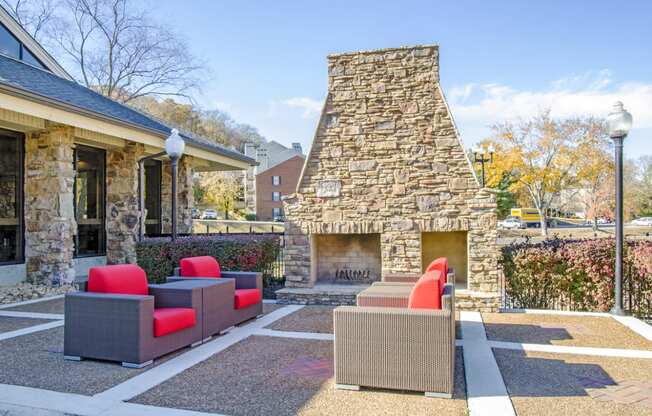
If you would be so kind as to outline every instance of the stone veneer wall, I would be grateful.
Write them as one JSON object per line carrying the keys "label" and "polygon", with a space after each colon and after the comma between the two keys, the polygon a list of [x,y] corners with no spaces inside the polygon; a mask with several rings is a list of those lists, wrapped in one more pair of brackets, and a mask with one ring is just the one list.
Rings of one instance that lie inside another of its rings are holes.
{"label": "stone veneer wall", "polygon": [[310,234],[333,233],[381,233],[382,273],[421,273],[421,232],[438,231],[468,231],[469,290],[498,294],[495,197],[490,191],[480,188],[464,151],[439,84],[438,48],[434,46],[415,47],[332,55],[328,57],[329,91],[310,154],[296,193],[284,199],[287,218],[285,260],[287,286],[310,287]]}
{"label": "stone veneer wall", "polygon": [[136,263],[136,256],[135,247],[137,243],[140,217],[138,199],[138,161],[144,154],[144,145],[135,143],[128,143],[122,148],[112,148],[107,151],[107,165],[106,169],[107,195],[106,219],[107,227],[107,264]]}
{"label": "stone veneer wall", "polygon": [[[191,210],[194,206],[192,158],[186,155],[181,158],[178,163],[177,205],[178,215],[177,232],[183,234],[192,232],[193,228],[193,222]],[[171,211],[171,165],[169,161],[164,161],[162,169],[162,233],[171,233],[171,220],[172,216]]]}
{"label": "stone veneer wall", "polygon": [[46,131],[26,134],[25,143],[25,201],[24,205],[25,225],[25,254],[27,277],[28,283],[49,284],[61,284],[73,282],[75,276],[73,259],[74,249],[74,237],[77,227],[74,219],[73,196],[74,173],[73,166],[73,153],[74,129],[68,126],[50,125]]}

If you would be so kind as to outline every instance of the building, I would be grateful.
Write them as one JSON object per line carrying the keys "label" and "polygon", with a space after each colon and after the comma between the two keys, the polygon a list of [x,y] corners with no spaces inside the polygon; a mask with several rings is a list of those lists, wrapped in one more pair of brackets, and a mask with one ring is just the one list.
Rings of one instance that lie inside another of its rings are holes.
{"label": "building", "polygon": [[286,287],[276,293],[280,302],[307,302],[339,296],[341,302],[355,302],[355,292],[349,288],[396,275],[419,277],[429,262],[438,257],[447,257],[455,270],[456,298],[459,309],[496,310],[500,303],[497,263],[495,194],[480,186],[465,152],[439,82],[439,50],[437,46],[417,46],[331,55],[328,59],[328,93],[296,193],[285,198],[285,257]]}
{"label": "building", "polygon": [[272,220],[284,218],[283,205],[281,200],[283,196],[294,193],[305,160],[300,143],[293,143],[290,149],[274,141],[261,144],[246,144],[244,154],[256,159],[258,166],[248,169],[245,178],[245,207],[248,212],[255,212],[257,220]]}
{"label": "building", "polygon": [[[4,9],[0,9],[0,190],[0,284],[11,284],[21,281],[56,284],[70,282],[78,275],[83,275],[90,266],[98,264],[136,262],[135,250],[140,224],[138,189],[138,162],[142,157],[162,152],[165,140],[171,130],[167,125],[145,114],[112,100],[78,84]],[[186,142],[186,153],[179,162],[179,232],[190,232],[192,226],[191,209],[193,205],[192,171],[244,170],[255,163],[253,159],[203,138],[188,134],[181,134]],[[146,231],[150,233],[169,232],[171,220],[171,173],[169,161],[164,157],[148,161],[145,166],[145,183]]]}

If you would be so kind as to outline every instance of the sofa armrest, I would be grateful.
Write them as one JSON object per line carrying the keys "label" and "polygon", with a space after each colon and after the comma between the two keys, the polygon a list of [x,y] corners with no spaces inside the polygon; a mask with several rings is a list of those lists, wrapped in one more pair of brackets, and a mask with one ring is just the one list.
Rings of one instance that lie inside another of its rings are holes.
{"label": "sofa armrest", "polygon": [[167,287],[167,285],[162,285],[150,284],[148,286],[150,295],[154,297],[156,308],[193,308],[197,311],[200,311],[202,296],[202,287],[184,288]]}
{"label": "sofa armrest", "polygon": [[222,278],[228,278],[235,279],[235,289],[258,289],[262,292],[263,286],[262,277],[262,273],[258,272],[227,271],[222,271]]}

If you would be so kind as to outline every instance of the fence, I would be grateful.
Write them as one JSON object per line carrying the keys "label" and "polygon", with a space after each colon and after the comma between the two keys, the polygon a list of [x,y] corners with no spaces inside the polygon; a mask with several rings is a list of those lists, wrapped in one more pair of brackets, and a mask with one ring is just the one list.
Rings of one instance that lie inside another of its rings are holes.
{"label": "fence", "polygon": [[[575,302],[569,288],[566,292],[561,293],[557,290],[547,291],[545,285],[526,289],[515,290],[508,284],[506,276],[501,271],[500,275],[501,307],[507,309],[535,309],[596,312],[596,310],[588,310],[583,303]],[[633,274],[631,267],[625,269],[623,279],[623,309],[634,316],[648,320],[652,320],[652,279],[641,280],[632,278]],[[549,293],[557,293],[558,295],[550,296]]]}
{"label": "fence", "polygon": [[196,234],[251,234],[270,233],[274,234],[278,233],[283,234],[285,229],[284,223],[280,222],[246,221],[226,220],[193,220],[193,232]]}

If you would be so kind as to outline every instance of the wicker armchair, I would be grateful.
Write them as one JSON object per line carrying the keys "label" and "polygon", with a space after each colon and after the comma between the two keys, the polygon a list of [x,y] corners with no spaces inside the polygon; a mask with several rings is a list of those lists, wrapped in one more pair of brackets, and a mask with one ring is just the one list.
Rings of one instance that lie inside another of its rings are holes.
{"label": "wicker armchair", "polygon": [[402,307],[346,306],[336,308],[334,312],[335,347],[335,372],[336,388],[358,390],[360,386],[404,390],[423,391],[427,397],[452,397],[454,386],[455,348],[455,333],[454,286],[446,283],[441,300],[443,309],[410,309]]}

